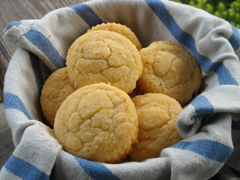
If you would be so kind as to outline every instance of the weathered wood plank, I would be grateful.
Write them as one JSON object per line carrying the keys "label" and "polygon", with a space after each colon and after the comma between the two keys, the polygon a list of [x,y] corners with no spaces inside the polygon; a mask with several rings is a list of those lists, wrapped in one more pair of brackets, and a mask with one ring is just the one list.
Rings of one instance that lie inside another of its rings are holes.
{"label": "weathered wood plank", "polygon": [[3,93],[4,77],[8,64],[9,60],[10,62],[11,57],[16,49],[16,46],[8,42],[3,39],[4,31],[3,31],[8,24],[14,21],[19,21],[25,19],[38,19],[42,17],[52,10],[63,7],[69,6],[88,1],[86,0],[0,0],[0,55],[0,94],[3,98]]}

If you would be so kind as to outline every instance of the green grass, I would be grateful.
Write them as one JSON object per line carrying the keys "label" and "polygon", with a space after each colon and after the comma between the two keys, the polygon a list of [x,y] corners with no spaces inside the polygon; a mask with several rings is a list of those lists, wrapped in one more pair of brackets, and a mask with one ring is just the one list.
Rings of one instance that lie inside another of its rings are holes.
{"label": "green grass", "polygon": [[224,0],[220,1],[216,0],[172,0],[174,1],[186,4],[202,9],[212,14],[228,21],[229,22],[234,26],[240,29],[240,0]]}

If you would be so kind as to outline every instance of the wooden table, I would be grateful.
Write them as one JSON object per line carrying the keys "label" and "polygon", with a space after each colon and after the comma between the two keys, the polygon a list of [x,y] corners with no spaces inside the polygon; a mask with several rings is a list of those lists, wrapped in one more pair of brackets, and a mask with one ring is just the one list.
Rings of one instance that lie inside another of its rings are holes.
{"label": "wooden table", "polygon": [[[42,17],[49,12],[55,9],[76,4],[87,1],[88,0],[0,0],[0,95],[3,97],[4,78],[8,64],[16,48],[16,46],[8,42],[3,39],[4,32],[3,31],[6,26],[10,23],[14,21],[19,21],[25,19],[38,19]],[[5,163],[8,159],[12,153],[14,149],[11,132],[6,120],[4,112],[4,107],[3,103],[0,103],[0,169]]]}
{"label": "wooden table", "polygon": [[38,19],[42,17],[49,12],[55,9],[59,8],[76,4],[87,1],[88,0],[0,0],[0,95],[3,97],[4,78],[8,64],[16,48],[16,46],[8,42],[3,39],[4,32],[3,31],[6,26],[10,23],[14,21],[19,21],[25,19]]}

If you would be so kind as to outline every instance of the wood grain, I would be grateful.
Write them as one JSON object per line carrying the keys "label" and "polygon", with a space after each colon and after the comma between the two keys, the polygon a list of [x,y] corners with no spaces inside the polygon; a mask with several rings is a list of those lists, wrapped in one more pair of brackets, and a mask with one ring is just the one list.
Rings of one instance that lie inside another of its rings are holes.
{"label": "wood grain", "polygon": [[[5,27],[10,23],[14,21],[19,21],[25,19],[38,19],[42,17],[49,12],[55,9],[72,5],[80,3],[87,1],[88,0],[0,0],[0,94],[4,99],[3,94],[4,78],[8,64],[13,54],[16,49],[16,46],[4,40],[3,36]],[[5,163],[11,155],[14,149],[14,145],[13,144],[11,131],[6,120],[4,112],[4,106],[2,101],[0,104],[0,169]]]}
{"label": "wood grain", "polygon": [[42,17],[52,10],[59,8],[81,3],[88,1],[86,0],[0,0],[0,96],[4,97],[3,96],[4,77],[11,57],[16,49],[16,46],[4,40],[3,36],[5,27],[10,23],[14,21],[19,21],[25,19],[38,19]]}

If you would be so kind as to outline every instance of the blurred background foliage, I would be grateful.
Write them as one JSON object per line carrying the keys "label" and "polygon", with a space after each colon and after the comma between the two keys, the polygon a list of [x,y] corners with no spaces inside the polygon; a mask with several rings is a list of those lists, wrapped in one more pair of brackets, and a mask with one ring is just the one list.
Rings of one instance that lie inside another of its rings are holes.
{"label": "blurred background foliage", "polygon": [[231,23],[234,26],[240,29],[240,0],[220,0],[222,1],[216,0],[174,0],[172,1],[179,2],[184,4],[188,4],[190,5],[204,10],[214,15],[224,19]]}

